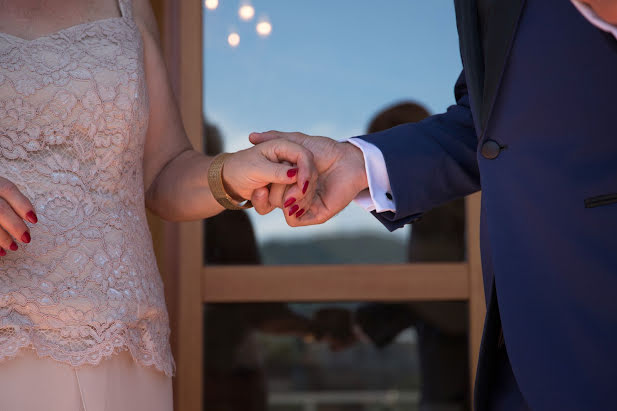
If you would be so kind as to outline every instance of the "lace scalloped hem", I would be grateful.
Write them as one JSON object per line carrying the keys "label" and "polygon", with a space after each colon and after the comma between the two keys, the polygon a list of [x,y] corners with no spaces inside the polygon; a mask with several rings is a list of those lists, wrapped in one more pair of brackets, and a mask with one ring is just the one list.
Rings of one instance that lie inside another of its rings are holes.
{"label": "lace scalloped hem", "polygon": [[97,344],[84,351],[74,352],[69,352],[51,344],[45,344],[41,342],[34,342],[27,331],[22,330],[19,334],[15,335],[0,342],[0,363],[9,360],[18,356],[21,350],[29,348],[33,350],[39,358],[47,358],[76,367],[87,365],[96,366],[102,361],[114,355],[127,350],[135,362],[143,366],[152,367],[170,377],[175,376],[175,365],[169,345],[165,353],[156,353],[146,352],[133,344],[127,343],[121,336]]}

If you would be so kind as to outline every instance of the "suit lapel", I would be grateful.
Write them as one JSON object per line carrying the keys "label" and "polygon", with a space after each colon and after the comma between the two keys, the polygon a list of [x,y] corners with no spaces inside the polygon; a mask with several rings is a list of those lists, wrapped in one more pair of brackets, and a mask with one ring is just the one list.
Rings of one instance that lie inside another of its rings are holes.
{"label": "suit lapel", "polygon": [[[476,0],[455,0],[455,8],[459,38],[459,45],[465,71],[465,76],[467,84],[467,88],[470,98],[471,107],[475,122],[478,122],[482,104],[482,100],[484,79],[484,67],[481,38],[479,31],[479,22],[478,18]],[[479,131],[479,123],[475,126]]]}
{"label": "suit lapel", "polygon": [[485,51],[485,65],[483,89],[480,111],[480,127],[483,133],[484,133],[501,80],[519,19],[524,6],[525,0],[494,0],[491,5],[490,15],[488,20],[486,50]]}

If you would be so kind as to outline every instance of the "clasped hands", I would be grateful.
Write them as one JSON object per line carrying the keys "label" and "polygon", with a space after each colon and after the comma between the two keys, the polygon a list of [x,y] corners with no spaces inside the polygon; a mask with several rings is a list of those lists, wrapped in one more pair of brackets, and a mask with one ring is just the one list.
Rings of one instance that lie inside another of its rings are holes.
{"label": "clasped hands", "polygon": [[[258,213],[264,215],[278,208],[282,209],[287,223],[292,227],[320,224],[328,220],[345,208],[360,192],[368,188],[363,154],[360,149],[347,142],[338,142],[326,137],[309,136],[301,133],[289,133],[273,131],[262,133],[253,133],[248,137],[255,147],[236,153],[226,162],[223,172],[223,179],[229,194],[238,199],[250,199]],[[250,155],[242,155],[257,149],[266,161],[259,163]]]}

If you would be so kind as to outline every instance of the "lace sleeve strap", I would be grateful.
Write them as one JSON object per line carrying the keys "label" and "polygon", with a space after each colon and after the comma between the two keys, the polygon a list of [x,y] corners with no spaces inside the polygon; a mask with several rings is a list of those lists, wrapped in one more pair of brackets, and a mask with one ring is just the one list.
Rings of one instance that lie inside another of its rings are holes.
{"label": "lace sleeve strap", "polygon": [[119,2],[119,6],[122,17],[132,19],[132,4],[131,0],[118,0]]}

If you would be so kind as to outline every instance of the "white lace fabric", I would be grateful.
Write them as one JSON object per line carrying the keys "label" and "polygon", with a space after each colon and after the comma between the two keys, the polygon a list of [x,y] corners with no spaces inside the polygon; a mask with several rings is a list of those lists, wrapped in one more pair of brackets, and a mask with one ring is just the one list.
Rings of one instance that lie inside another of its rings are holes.
{"label": "white lace fabric", "polygon": [[156,368],[171,376],[175,370],[169,343],[169,327],[162,282],[156,264],[145,213],[143,178],[143,149],[148,120],[148,101],[143,62],[143,46],[139,30],[131,18],[129,0],[120,0],[122,16],[81,24],[30,41],[4,33],[0,34],[0,176],[12,181],[32,202],[39,219],[36,225],[29,224],[33,241],[0,258],[0,361],[15,356],[22,347],[32,347],[37,353],[71,365],[96,364],[116,352],[128,350],[138,363]]}

